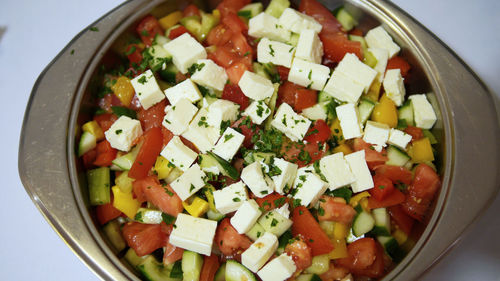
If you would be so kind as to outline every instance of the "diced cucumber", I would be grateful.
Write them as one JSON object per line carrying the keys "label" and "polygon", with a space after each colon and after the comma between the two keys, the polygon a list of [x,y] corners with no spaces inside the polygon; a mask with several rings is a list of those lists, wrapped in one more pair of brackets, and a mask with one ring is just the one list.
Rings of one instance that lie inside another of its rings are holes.
{"label": "diced cucumber", "polygon": [[347,31],[351,30],[352,28],[358,24],[357,20],[343,8],[339,8],[335,16],[336,16],[337,19],[341,24],[343,28]]}
{"label": "diced cucumber", "polygon": [[364,38],[365,37],[354,35],[349,35],[348,37],[350,41],[355,41],[360,42],[361,46],[363,50],[363,53],[366,53],[368,48],[367,44]]}
{"label": "diced cucumber", "polygon": [[424,137],[428,138],[430,142],[431,145],[439,143],[438,142],[436,138],[432,132],[426,129],[422,129]]}
{"label": "diced cucumber", "polygon": [[267,73],[264,68],[264,67],[261,63],[255,62],[252,65],[255,73],[265,78],[270,79],[269,75]]}
{"label": "diced cucumber", "polygon": [[390,218],[386,208],[378,208],[372,210],[372,214],[375,221],[375,226],[372,230],[371,233],[377,236],[390,236]]}
{"label": "diced cucumber", "polygon": [[118,167],[122,170],[130,170],[133,164],[140,149],[140,145],[137,145],[128,153],[124,155],[113,160],[112,163]]}
{"label": "diced cucumber", "polygon": [[387,149],[387,153],[388,161],[386,161],[386,164],[389,165],[400,166],[404,166],[411,158],[405,152],[394,146],[390,145]]}
{"label": "diced cucumber", "polygon": [[190,251],[185,250],[182,257],[182,265],[183,277],[183,281],[198,281],[200,277],[201,271],[203,264],[203,258],[200,254]]}
{"label": "diced cucumber", "polygon": [[252,3],[245,6],[238,11],[238,16],[248,19],[254,17],[259,14],[263,11],[263,7],[262,3]]}
{"label": "diced cucumber", "polygon": [[214,279],[214,281],[225,281],[225,275],[226,267],[226,263],[223,263],[219,268],[216,273]]}
{"label": "diced cucumber", "polygon": [[324,91],[320,91],[318,94],[317,100],[318,98],[318,103],[323,102],[328,102],[334,99],[333,98],[331,95]]}
{"label": "diced cucumber", "polygon": [[131,192],[133,187],[133,181],[136,180],[129,177],[128,176],[128,171],[123,171],[119,176],[115,178],[115,184],[120,188],[122,192],[127,193]]}
{"label": "diced cucumber", "polygon": [[161,79],[169,83],[175,84],[176,82],[176,76],[179,71],[175,66],[174,64],[170,64],[164,69],[159,70],[159,72]]}
{"label": "diced cucumber", "polygon": [[294,46],[295,48],[298,44],[298,42],[300,38],[300,34],[296,33],[292,33],[288,42],[287,42],[288,44]]}
{"label": "diced cucumber", "polygon": [[238,170],[227,161],[212,152],[208,152],[207,156],[208,155],[209,155],[215,159],[219,164],[221,168],[221,172],[222,174],[230,177],[235,180],[239,180],[239,174]]}
{"label": "diced cucumber", "polygon": [[375,221],[371,214],[362,210],[362,211],[358,213],[354,219],[352,229],[353,233],[356,237],[360,237],[360,236],[365,234],[372,230],[375,224]]}
{"label": "diced cucumber", "polygon": [[268,14],[277,18],[279,18],[283,12],[286,8],[290,7],[290,2],[287,0],[271,0],[270,4],[268,6],[265,11]]}
{"label": "diced cucumber", "polygon": [[299,281],[322,281],[320,277],[318,275],[314,274],[301,274],[294,280]]}
{"label": "diced cucumber", "polygon": [[368,51],[366,52],[364,52],[364,58],[363,62],[370,67],[373,68],[377,65],[378,61],[376,57],[371,53],[373,52]]}
{"label": "diced cucumber", "polygon": [[413,108],[412,104],[410,100],[407,100],[398,110],[398,119],[400,119],[405,120],[407,125],[412,126],[414,126],[414,119]]}
{"label": "diced cucumber", "polygon": [[139,208],[136,214],[134,219],[139,222],[146,224],[160,224],[162,221],[162,212],[158,210],[147,208]]}
{"label": "diced cucumber", "polygon": [[163,65],[168,63],[172,60],[172,56],[160,45],[152,45],[152,46],[146,49],[145,51],[150,57],[149,65],[152,70],[153,71],[157,71],[163,68]]}
{"label": "diced cucumber", "polygon": [[268,76],[272,83],[279,83],[281,82],[281,78],[280,76],[277,68],[273,63],[269,62],[270,63],[266,63],[262,64],[263,68],[263,69]]}
{"label": "diced cucumber", "polygon": [[200,167],[203,171],[208,172],[210,172],[214,174],[218,174],[223,170],[221,165],[219,163],[215,158],[208,154],[201,154],[199,155],[200,163]]}
{"label": "diced cucumber", "polygon": [[274,83],[273,86],[274,86],[274,90],[273,94],[269,100],[268,105],[269,108],[271,112],[269,116],[266,120],[264,125],[264,129],[266,130],[270,130],[271,128],[271,123],[273,119],[274,114],[276,109],[276,104],[278,95],[278,91],[280,84],[276,83]]}
{"label": "diced cucumber", "polygon": [[210,14],[202,12],[201,15],[201,27],[199,37],[200,35],[201,41],[205,40],[208,34],[211,30],[214,27],[219,23],[219,19],[217,18],[212,14]]}
{"label": "diced cucumber", "polygon": [[214,210],[208,209],[206,215],[207,213],[207,218],[211,220],[218,221],[223,220],[221,219],[225,218],[225,215],[217,211],[212,211]]}
{"label": "diced cucumber", "polygon": [[107,167],[101,167],[96,169],[90,170],[87,173],[87,177],[88,183],[90,204],[93,206],[99,205],[103,205],[111,202],[110,193],[110,169]]}
{"label": "diced cucumber", "polygon": [[272,160],[276,155],[275,153],[269,152],[253,152],[253,157],[254,161],[257,161],[262,162],[268,165],[271,164]]}
{"label": "diced cucumber", "polygon": [[109,222],[105,225],[103,226],[103,230],[106,236],[109,240],[114,248],[119,252],[123,250],[127,246],[122,236],[121,230],[120,229],[120,225],[119,221],[115,219]]}
{"label": "diced cucumber", "polygon": [[146,280],[153,281],[176,281],[182,279],[170,278],[170,270],[166,266],[159,262],[152,256],[148,256],[141,264],[137,266],[138,270],[142,273]]}
{"label": "diced cucumber", "polygon": [[179,169],[176,166],[165,179],[165,181],[168,185],[169,184],[176,180],[177,178],[183,174],[183,171]]}
{"label": "diced cucumber", "polygon": [[183,17],[180,21],[181,25],[182,25],[192,34],[196,37],[198,41],[203,41],[203,38],[201,38],[201,29],[202,31],[201,19],[199,16],[195,15],[196,16],[191,16]]}
{"label": "diced cucumber", "polygon": [[97,139],[92,133],[85,131],[84,131],[81,136],[78,148],[78,155],[79,157],[86,153],[87,152],[95,148],[97,143]]}
{"label": "diced cucumber", "polygon": [[370,100],[363,98],[359,101],[358,110],[360,118],[362,124],[365,124],[366,122],[369,118],[375,106],[375,103]]}
{"label": "diced cucumber", "polygon": [[142,262],[150,256],[148,255],[140,257],[136,254],[136,252],[131,248],[129,248],[126,253],[124,257],[125,260],[131,265],[135,268],[142,263]]}
{"label": "diced cucumber", "polygon": [[325,255],[320,255],[312,257],[312,263],[309,267],[305,269],[305,272],[310,273],[316,274],[320,275],[328,271],[330,265],[330,261],[329,254],[323,254]]}
{"label": "diced cucumber", "polygon": [[245,267],[236,261],[234,260],[228,260],[226,264],[225,275],[225,280],[230,281],[239,281],[243,280],[252,281],[257,281],[257,280],[253,273]]}
{"label": "diced cucumber", "polygon": [[171,40],[166,37],[159,34],[157,34],[154,39],[153,41],[153,45],[157,45],[162,46],[170,41]]}
{"label": "diced cucumber", "polygon": [[328,101],[324,102],[318,103],[317,104],[311,107],[303,109],[302,111],[302,115],[312,120],[316,120],[321,119],[326,120],[328,117],[327,111],[327,107]]}
{"label": "diced cucumber", "polygon": [[271,233],[277,236],[281,236],[284,232],[290,228],[292,224],[292,221],[279,213],[275,210],[271,210],[259,218],[258,222],[265,230],[266,231]]}
{"label": "diced cucumber", "polygon": [[399,262],[405,257],[406,253],[399,245],[395,238],[391,236],[381,236],[377,237],[377,239],[384,248],[387,253],[395,263]]}
{"label": "diced cucumber", "polygon": [[255,223],[253,227],[247,232],[245,233],[251,240],[255,241],[261,236],[265,233],[265,229],[258,223]]}

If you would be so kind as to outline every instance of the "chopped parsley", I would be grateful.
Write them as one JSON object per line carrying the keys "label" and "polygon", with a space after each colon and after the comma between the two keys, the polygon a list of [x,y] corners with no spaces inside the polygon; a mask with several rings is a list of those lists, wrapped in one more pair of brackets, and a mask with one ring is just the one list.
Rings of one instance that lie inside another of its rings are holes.
{"label": "chopped parsley", "polygon": [[271,222],[271,227],[275,227],[278,223],[278,220],[274,218],[273,218]]}
{"label": "chopped parsley", "polygon": [[166,123],[171,124],[171,122],[167,119],[166,118],[164,119]]}
{"label": "chopped parsley", "polygon": [[260,117],[262,117],[264,110],[265,109],[261,106],[261,102],[259,102],[259,104],[257,106],[256,114]]}
{"label": "chopped parsley", "polygon": [[293,199],[292,204],[293,207],[297,207],[301,205],[301,199],[295,198],[297,199]]}
{"label": "chopped parsley", "polygon": [[378,188],[383,190],[385,187],[384,185],[379,185]]}
{"label": "chopped parsley", "polygon": [[133,45],[124,53],[126,57],[127,56],[130,55],[136,51],[136,46]]}
{"label": "chopped parsley", "polygon": [[270,55],[274,57],[275,52],[271,44],[269,46],[270,51],[269,52]]}
{"label": "chopped parsley", "polygon": [[323,208],[319,207],[318,210],[318,215],[323,216],[325,214],[325,210]]}
{"label": "chopped parsley", "polygon": [[280,197],[282,198],[279,198],[275,200],[274,201],[275,208],[276,206],[277,208],[281,206],[285,203],[286,199],[285,197]]}
{"label": "chopped parsley", "polygon": [[99,28],[94,26],[95,27],[90,27],[90,29],[89,30],[93,32],[98,32],[99,30]]}
{"label": "chopped parsley", "polygon": [[240,198],[236,197],[235,197],[231,200],[234,202],[239,202],[242,200]]}
{"label": "chopped parsley", "polygon": [[138,221],[139,222],[143,222],[142,218],[143,214],[142,212],[137,212],[134,218],[134,220]]}
{"label": "chopped parsley", "polygon": [[[162,218],[163,222],[164,222],[168,225],[170,225],[174,223],[176,219],[176,217],[174,217],[165,213],[162,213]],[[174,224],[174,228],[176,227]]]}
{"label": "chopped parsley", "polygon": [[195,187],[192,183],[189,190],[189,192],[192,192],[195,188]]}
{"label": "chopped parsley", "polygon": [[308,79],[311,80],[312,74],[312,68],[308,74]]}
{"label": "chopped parsley", "polygon": [[346,202],[349,202],[351,198],[353,193],[351,189],[347,187],[343,187],[333,190],[334,191],[327,190],[325,194],[326,194],[330,196],[345,198]]}
{"label": "chopped parsley", "polygon": [[207,122],[206,121],[207,118],[204,116],[203,115],[200,119],[199,123],[198,121],[198,126],[201,127],[203,127],[208,128],[209,126]]}
{"label": "chopped parsley", "polygon": [[121,129],[119,129],[115,131],[115,134],[118,135],[122,133],[124,131]]}
{"label": "chopped parsley", "polygon": [[137,82],[143,85],[148,81],[145,75],[144,75],[136,81],[139,81]]}
{"label": "chopped parsley", "polygon": [[222,135],[224,131],[231,125],[231,121],[229,120],[225,120],[227,121],[221,121],[220,128],[220,132]]}
{"label": "chopped parsley", "polygon": [[198,64],[196,63],[194,64],[188,68],[188,72],[192,75],[196,72],[199,71],[201,71],[205,65],[205,63]]}
{"label": "chopped parsley", "polygon": [[282,122],[283,125],[287,126],[286,114],[284,114],[281,122]]}
{"label": "chopped parsley", "polygon": [[125,116],[129,117],[133,119],[137,119],[137,116],[136,111],[133,110],[125,107],[117,106],[112,106],[111,109],[113,113],[114,114],[119,117],[121,116]]}
{"label": "chopped parsley", "polygon": [[228,141],[229,140],[234,137],[234,135],[230,133],[230,134],[225,135],[224,138],[224,143]]}
{"label": "chopped parsley", "polygon": [[73,48],[70,53],[72,56],[75,52],[75,50]]}
{"label": "chopped parsley", "polygon": [[145,37],[149,37],[150,35],[148,31],[144,29],[145,30],[141,30],[141,35]]}

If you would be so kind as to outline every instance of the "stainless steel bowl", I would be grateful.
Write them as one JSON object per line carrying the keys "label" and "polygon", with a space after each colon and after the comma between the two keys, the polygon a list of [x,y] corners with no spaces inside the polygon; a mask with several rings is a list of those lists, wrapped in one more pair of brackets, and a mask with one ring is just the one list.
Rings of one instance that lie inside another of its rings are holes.
{"label": "stainless steel bowl", "polygon": [[[499,126],[492,95],[487,88],[465,63],[442,42],[410,16],[391,3],[380,0],[347,0],[344,5],[361,18],[361,28],[366,30],[382,23],[403,49],[403,54],[413,66],[412,78],[409,93],[433,93],[431,102],[438,112],[438,121],[433,131],[440,140],[438,168],[443,180],[442,188],[434,204],[434,211],[415,246],[405,258],[383,280],[411,280],[417,278],[430,267],[448,250],[487,207],[495,197],[499,186],[500,151],[497,146],[500,135]],[[107,280],[139,280],[130,266],[121,262],[101,234],[89,207],[87,190],[83,170],[75,154],[75,143],[80,125],[91,117],[90,113],[92,80],[96,76],[98,66],[117,37],[155,7],[170,2],[163,0],[135,0],[125,2],[91,25],[99,28],[99,32],[92,32],[87,28],[75,37],[44,70],[35,84],[27,107],[21,137],[19,155],[19,172],[26,190],[43,215],[65,242],[100,278]],[[341,2],[323,1],[330,9],[338,6]]]}

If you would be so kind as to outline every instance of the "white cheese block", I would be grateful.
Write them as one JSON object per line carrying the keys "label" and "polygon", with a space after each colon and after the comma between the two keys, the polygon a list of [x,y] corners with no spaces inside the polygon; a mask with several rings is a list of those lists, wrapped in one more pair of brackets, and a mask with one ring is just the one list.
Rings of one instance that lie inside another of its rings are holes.
{"label": "white cheese block", "polygon": [[229,121],[233,122],[237,119],[239,112],[239,105],[235,103],[228,100],[218,99],[212,103],[208,106],[207,123],[211,126],[216,127],[214,128],[220,129],[221,123],[224,121]]}
{"label": "white cheese block", "polygon": [[366,162],[365,157],[365,153],[364,149],[359,151],[355,152],[345,156],[346,161],[347,161],[354,176],[356,180],[350,185],[354,193],[361,192],[370,189],[374,187],[373,179]]}
{"label": "white cheese block", "polygon": [[290,68],[295,52],[295,47],[287,44],[276,41],[269,40],[268,38],[262,38],[259,42],[257,49],[257,58],[258,62],[263,63],[272,63],[276,65],[281,65]]}
{"label": "white cheese block", "polygon": [[284,28],[278,23],[278,19],[263,12],[249,20],[249,27],[248,34],[253,37],[258,38],[266,37],[270,39],[285,42],[289,41],[291,34],[290,30]]}
{"label": "white cheese block", "polygon": [[322,91],[329,77],[330,73],[330,69],[326,66],[318,64],[303,60],[304,59],[294,58],[288,77],[289,81],[308,88]]}
{"label": "white cheese block", "polygon": [[238,83],[238,85],[244,94],[246,96],[252,99],[257,101],[262,100],[268,98],[272,96],[274,92],[274,87],[271,80],[249,71],[245,71]]}
{"label": "white cheese block", "polygon": [[230,220],[231,225],[239,232],[237,233],[243,234],[249,231],[253,226],[262,213],[258,205],[255,200],[251,199],[244,202],[238,209],[235,214]]}
{"label": "white cheese block", "polygon": [[132,79],[131,83],[143,108],[147,110],[152,106],[161,101],[165,98],[151,70],[148,70],[143,73]]}
{"label": "white cheese block", "polygon": [[244,116],[249,116],[253,123],[254,123],[258,125],[262,124],[267,118],[271,113],[271,111],[269,107],[265,104],[263,100],[259,100],[261,101],[253,101],[245,110],[242,114]]}
{"label": "white cheese block", "polygon": [[255,273],[263,266],[274,253],[278,246],[278,239],[275,235],[268,232],[265,232],[262,236],[257,239],[249,248],[242,253],[241,258],[242,264],[250,270]]}
{"label": "white cheese block", "polygon": [[178,136],[174,136],[169,142],[163,149],[160,154],[162,156],[167,159],[170,163],[174,165],[184,172],[188,170],[192,163],[196,160],[197,154],[184,144]]}
{"label": "white cheese block", "polygon": [[276,192],[283,195],[289,191],[293,185],[294,180],[296,176],[298,165],[294,163],[288,162],[281,158],[273,158],[273,164],[282,172],[278,175],[275,175],[271,177],[274,183],[275,189]]}
{"label": "white cheese block", "polygon": [[314,168],[310,167],[303,167],[298,169],[296,177],[294,184],[294,189],[291,193],[295,200],[300,200],[300,205],[307,207],[310,206],[314,206],[326,190],[328,186],[328,184],[321,180],[319,176],[314,173]]}
{"label": "white cheese block", "polygon": [[411,141],[412,137],[412,136],[402,131],[397,129],[391,128],[389,135],[388,143],[395,146],[400,148],[401,149],[406,150],[407,144]]}
{"label": "white cheese block", "polygon": [[198,111],[198,108],[191,103],[188,99],[182,98],[173,106],[170,105],[165,107],[165,116],[162,122],[162,125],[176,135],[182,134],[187,128],[189,124]]}
{"label": "white cheese block", "polygon": [[223,214],[230,213],[236,211],[248,198],[247,192],[245,186],[245,184],[241,181],[233,184],[223,188],[224,189],[217,190],[213,192],[215,204],[216,209]]}
{"label": "white cheese block", "polygon": [[250,189],[256,197],[260,198],[264,197],[269,194],[271,194],[274,190],[274,183],[267,175],[263,174],[262,169],[262,164],[258,161],[256,161],[251,164],[243,168],[241,174],[241,178],[243,181]]}
{"label": "white cheese block", "polygon": [[336,107],[336,112],[339,119],[343,135],[346,140],[362,136],[362,131],[360,123],[359,114],[355,105],[350,103],[339,106]]}
{"label": "white cheese block", "polygon": [[323,55],[324,53],[323,49],[323,45],[318,35],[318,33],[311,29],[306,29],[301,31],[297,46],[296,52],[295,53],[295,57],[318,64],[321,64]]}
{"label": "white cheese block", "polygon": [[178,196],[184,201],[199,190],[205,185],[204,179],[206,175],[201,169],[198,164],[194,164],[174,181],[170,184]]}
{"label": "white cheese block", "polygon": [[189,78],[176,85],[165,90],[164,92],[171,105],[176,105],[177,102],[183,98],[189,99],[192,103],[196,102],[202,98],[202,96],[197,86],[193,82],[193,81]]}
{"label": "white cheese block", "polygon": [[389,137],[390,128],[387,124],[371,121],[367,121],[364,132],[363,140],[368,143],[374,145],[375,150],[379,152],[383,150],[381,149],[386,146],[386,142],[388,141]]}
{"label": "white cheese block", "polygon": [[286,8],[283,12],[279,19],[279,24],[283,26],[283,27],[296,33],[301,33],[303,30],[310,29],[318,33],[322,31],[322,25],[318,22],[312,17],[302,13],[294,9],[290,8]]}
{"label": "white cheese block", "polygon": [[268,263],[256,274],[260,277],[262,281],[284,281],[291,277],[296,270],[297,269],[295,263],[292,258],[285,253],[284,253],[279,256],[275,258]]}
{"label": "white cheese block", "polygon": [[294,141],[299,141],[303,139],[309,128],[311,124],[310,120],[294,112],[291,106],[286,103],[282,103],[278,109],[273,120],[272,119],[271,125],[275,128],[282,132],[289,138]]}
{"label": "white cheese block", "polygon": [[400,106],[403,104],[406,93],[404,84],[404,80],[401,74],[400,69],[391,69],[386,72],[383,82],[384,89],[387,96],[389,98],[394,102],[396,106]]}
{"label": "white cheese block", "polygon": [[333,73],[331,78],[325,86],[324,91],[336,99],[350,103],[357,103],[365,88],[360,84],[356,83],[354,80],[347,76],[343,73],[337,70],[336,69]]}
{"label": "white cheese block", "polygon": [[395,43],[391,37],[385,30],[382,26],[379,26],[367,32],[365,39],[368,47],[373,48],[379,48],[386,49],[389,53],[389,58],[391,58],[395,55],[400,51],[400,47]]}
{"label": "white cheese block", "polygon": [[207,116],[208,112],[205,108],[201,108],[190,124],[188,128],[182,135],[185,138],[193,143],[201,152],[205,153],[211,150],[219,138],[220,134],[220,130],[212,126],[208,125],[207,120]]}
{"label": "white cheese block", "polygon": [[181,73],[185,74],[188,72],[188,68],[198,61],[200,59],[207,59],[207,54],[205,48],[194,38],[188,33],[185,33],[180,36],[165,44],[164,47],[165,50],[172,55],[174,64]]}
{"label": "white cheese block", "polygon": [[[211,255],[212,246],[218,222],[202,218],[197,218],[186,214],[180,213],[178,215],[171,234],[170,233],[169,241],[172,245],[208,256]],[[199,230],[201,229],[204,231],[192,231],[195,230]]]}
{"label": "white cheese block", "polygon": [[126,116],[120,116],[105,133],[106,140],[110,143],[111,147],[126,152],[130,150],[134,141],[143,134],[143,130],[139,121]]}
{"label": "white cheese block", "polygon": [[356,83],[363,87],[365,94],[369,89],[378,72],[371,68],[367,65],[360,61],[358,57],[351,53],[347,53],[344,57],[339,63],[335,70],[340,72],[351,79]]}
{"label": "white cheese block", "polygon": [[377,59],[377,63],[374,67],[374,69],[378,72],[377,76],[378,82],[382,82],[384,77],[386,68],[389,57],[389,53],[386,49],[376,48],[368,48],[368,51]]}
{"label": "white cheese block", "polygon": [[214,153],[229,162],[230,162],[239,149],[243,143],[245,136],[232,128],[228,127],[223,134],[219,140],[216,144],[213,150]]}
{"label": "white cheese block", "polygon": [[191,76],[191,80],[202,86],[209,87],[221,91],[223,90],[228,78],[224,68],[220,67],[216,63],[209,59],[201,59],[196,62],[199,66],[195,73]]}
{"label": "white cheese block", "polygon": [[320,161],[320,170],[327,180],[329,184],[329,189],[332,190],[352,184],[355,180],[355,178],[351,171],[349,166],[347,162],[344,158],[343,152],[339,152],[334,154],[323,157]]}
{"label": "white cheese block", "polygon": [[415,126],[424,129],[431,129],[434,125],[437,119],[435,112],[432,106],[427,99],[426,94],[420,94],[418,95],[411,95],[409,98],[411,101],[413,107]]}

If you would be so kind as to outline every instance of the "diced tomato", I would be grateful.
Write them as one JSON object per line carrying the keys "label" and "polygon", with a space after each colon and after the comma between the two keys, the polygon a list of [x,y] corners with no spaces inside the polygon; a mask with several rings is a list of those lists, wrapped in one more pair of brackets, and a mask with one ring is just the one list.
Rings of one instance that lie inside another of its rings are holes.
{"label": "diced tomato", "polygon": [[193,4],[190,4],[184,9],[183,14],[184,17],[193,16],[201,16],[200,13],[200,12],[197,6]]}
{"label": "diced tomato", "polygon": [[318,221],[331,221],[340,222],[344,224],[350,224],[356,214],[356,212],[353,207],[345,203],[345,199],[341,201],[334,197],[324,195],[321,198],[319,205],[323,211],[318,213]]}
{"label": "diced tomato", "polygon": [[314,125],[310,128],[306,134],[306,137],[303,139],[309,142],[314,143],[323,142],[327,141],[331,136],[331,132],[330,128],[324,120],[320,119],[316,121],[315,121]]}
{"label": "diced tomato", "polygon": [[204,256],[204,260],[200,276],[200,281],[213,281],[216,273],[220,265],[218,257],[216,255],[212,254],[211,256]]}
{"label": "diced tomato", "polygon": [[230,12],[222,18],[222,23],[229,27],[234,34],[241,34],[247,32],[248,28],[246,24],[233,12]]}
{"label": "diced tomato", "polygon": [[417,220],[422,221],[433,199],[441,184],[439,176],[432,168],[423,163],[418,165],[415,171],[415,175],[413,180],[407,191],[408,191],[405,202],[402,205],[403,210],[409,215]]}
{"label": "diced tomato", "polygon": [[159,155],[162,149],[162,138],[163,138],[161,129],[158,127],[153,127],[147,131],[144,135],[144,140],[142,145],[130,170],[128,174],[129,177],[135,179],[141,179],[147,176],[149,172],[155,163],[158,155]]}
{"label": "diced tomato", "polygon": [[316,0],[301,0],[299,7],[299,11],[313,17],[315,19],[322,25],[322,32],[331,33],[336,33],[341,32],[342,26],[334,16],[331,11],[324,6]]}
{"label": "diced tomato", "polygon": [[245,137],[243,144],[244,147],[249,148],[253,145],[252,141],[252,136],[256,134],[260,131],[260,129],[256,124],[252,123],[250,118],[248,117],[241,117],[240,119],[234,122],[231,126],[233,128],[238,128],[242,131],[241,132]]}
{"label": "diced tomato", "polygon": [[408,73],[411,67],[409,63],[403,58],[400,56],[395,56],[388,60],[386,70],[393,69],[400,69],[401,75],[406,79],[408,75]]}
{"label": "diced tomato", "polygon": [[158,21],[154,16],[150,15],[149,15],[144,18],[141,21],[137,27],[136,30],[144,44],[148,46],[151,46],[157,34],[158,34],[162,35],[163,31]]}
{"label": "diced tomato", "polygon": [[303,167],[320,159],[324,156],[326,152],[329,148],[328,144],[324,143],[309,143],[305,144],[287,141],[283,142],[281,151],[285,160],[295,163],[300,167]]}
{"label": "diced tomato", "polygon": [[112,160],[114,160],[115,159],[117,154],[117,150],[111,147],[110,143],[106,140],[103,140],[97,144],[97,154],[95,162],[94,160],[94,165],[103,167],[112,165]]}
{"label": "diced tomato", "polygon": [[171,29],[168,37],[172,40],[184,34],[185,33],[189,33],[189,32],[185,27],[181,25],[173,29]]}
{"label": "diced tomato", "polygon": [[160,102],[154,105],[146,110],[142,108],[138,111],[137,116],[141,124],[144,131],[146,131],[153,127],[157,127],[161,128],[163,119],[165,115],[165,108],[167,104],[166,98]]}
{"label": "diced tomato", "polygon": [[251,2],[251,0],[224,0],[220,2],[221,3],[217,6],[217,10],[219,10],[223,19],[227,14],[232,13],[236,13],[243,7]]}
{"label": "diced tomato", "polygon": [[294,107],[297,112],[302,112],[303,109],[313,106],[317,103],[317,91],[308,89],[299,89],[296,91],[295,100],[295,107]]}
{"label": "diced tomato", "polygon": [[312,251],[312,255],[315,256],[330,253],[334,247],[332,243],[307,208],[303,206],[299,206],[294,209],[292,215],[292,234],[295,236],[302,235],[306,244],[310,247]]}
{"label": "diced tomato", "polygon": [[106,94],[105,93],[104,97],[98,100],[98,104],[100,108],[107,112],[111,112],[111,107],[114,106],[122,106],[121,102],[114,94],[110,93]]}
{"label": "diced tomato", "polygon": [[339,266],[337,266],[332,262],[331,261],[328,271],[320,275],[321,280],[341,280],[349,274],[349,270],[346,268]]}
{"label": "diced tomato", "polygon": [[355,241],[347,246],[348,257],[337,259],[336,263],[349,269],[354,274],[358,276],[365,276],[375,278],[383,276],[384,272],[384,253],[382,247],[372,238],[363,238]]}
{"label": "diced tomato", "polygon": [[93,120],[95,120],[99,125],[103,131],[104,132],[106,132],[118,118],[116,115],[108,113],[104,114],[99,114],[94,116]]}
{"label": "diced tomato", "polygon": [[389,194],[382,200],[378,200],[373,196],[369,197],[368,200],[368,207],[371,209],[386,207],[397,205],[403,203],[405,200],[405,196],[402,192],[397,189],[393,189],[393,191]]}
{"label": "diced tomato", "polygon": [[242,111],[246,109],[248,107],[249,103],[249,98],[243,94],[243,93],[237,84],[226,84],[223,90],[222,96],[222,100],[223,99],[231,101],[240,105],[240,110]]}
{"label": "diced tomato", "polygon": [[282,103],[286,103],[292,107],[296,106],[295,105],[296,97],[296,91],[301,88],[300,86],[291,82],[284,80],[285,82],[279,87],[278,91],[277,106],[281,105]]}
{"label": "diced tomato", "polygon": [[233,49],[241,56],[245,58],[246,57],[248,57],[249,61],[245,64],[251,64],[252,58],[252,53],[253,51],[251,47],[248,43],[246,37],[241,33],[233,33],[233,36],[231,37],[231,41],[233,45]]}
{"label": "diced tomato", "polygon": [[142,179],[136,180],[133,183],[133,190],[136,197],[140,202],[148,201],[149,202],[156,206],[162,211],[172,216],[176,216],[183,211],[182,201],[172,188],[171,189],[170,185],[162,186],[156,176],[149,176]]}
{"label": "diced tomato", "polygon": [[163,143],[163,147],[165,147],[170,141],[173,138],[174,134],[169,130],[162,126],[161,128],[162,128]]}
{"label": "diced tomato", "polygon": [[300,112],[304,109],[312,106],[317,103],[317,92],[313,90],[310,90],[288,81],[284,80],[285,82],[279,87],[278,92],[277,106],[284,102],[290,105],[295,111]]}
{"label": "diced tomato", "polygon": [[137,65],[140,64],[143,58],[141,52],[142,54],[142,48],[137,44],[131,44],[127,46],[126,51],[127,57],[129,61],[130,65],[137,64]]}
{"label": "diced tomato", "polygon": [[310,247],[304,242],[301,236],[297,236],[292,243],[286,245],[285,249],[285,253],[292,257],[292,258],[295,263],[296,267],[296,271],[300,271],[309,267],[312,263],[312,251]]}
{"label": "diced tomato", "polygon": [[340,62],[344,57],[348,53],[354,53],[361,61],[363,58],[361,43],[357,41],[352,41],[348,40],[344,34],[331,34],[320,32],[320,38],[323,43],[324,49],[324,54],[326,58],[332,61],[336,62]]}
{"label": "diced tomato", "polygon": [[97,149],[95,148],[90,150],[89,151],[82,155],[82,159],[84,167],[88,170],[93,168],[94,166],[94,164],[93,164],[96,159],[97,153]]}
{"label": "diced tomato", "polygon": [[96,215],[98,222],[102,225],[103,225],[112,220],[119,217],[122,213],[117,209],[113,206],[113,203],[109,203],[102,205],[98,205],[96,208]]}
{"label": "diced tomato", "polygon": [[215,27],[208,33],[206,41],[208,45],[222,46],[226,44],[231,38],[233,34],[229,28],[223,24],[220,24]]}
{"label": "diced tomato", "polygon": [[136,222],[130,222],[125,224],[122,231],[124,239],[125,239],[129,247],[135,250],[135,251],[138,256],[143,256],[151,253],[157,249],[163,247],[165,243],[166,238],[166,234],[162,230],[160,224],[144,224]]}
{"label": "diced tomato", "polygon": [[242,62],[243,60],[241,61],[233,64],[228,68],[226,70],[228,77],[231,82],[232,83],[237,85],[240,79],[243,75],[245,71],[252,71],[252,68],[247,65],[246,63]]}
{"label": "diced tomato", "polygon": [[[167,242],[166,247],[165,245],[164,252],[163,263],[167,265],[172,264],[179,260],[181,260],[183,255],[184,249],[179,247],[177,247],[168,242]],[[167,240],[168,241],[168,237]]]}
{"label": "diced tomato", "polygon": [[278,208],[282,206],[286,203],[287,203],[287,197],[284,196],[277,193],[271,193],[271,194],[264,196],[266,197],[259,198],[255,198],[256,201],[259,206],[260,207],[265,211],[269,211],[273,209]]}
{"label": "diced tomato", "polygon": [[379,174],[376,174],[373,178],[374,183],[374,187],[371,189],[369,191],[372,197],[379,201],[382,201],[390,195],[394,190],[395,189],[393,184],[391,180],[386,177]]}
{"label": "diced tomato", "polygon": [[395,205],[397,206],[392,206],[387,209],[389,214],[392,219],[396,223],[397,227],[407,234],[410,234],[412,228],[414,223],[414,219],[405,213],[400,205]]}
{"label": "diced tomato", "polygon": [[408,185],[411,183],[413,176],[411,172],[407,169],[403,167],[396,166],[390,165],[379,165],[381,166],[377,166],[374,170],[377,175],[381,175],[391,180],[393,184],[398,184],[402,183]]}
{"label": "diced tomato", "polygon": [[215,51],[216,52],[209,53],[209,58],[213,60],[219,65],[225,68],[228,68],[235,63],[239,61],[240,57],[236,52],[233,52],[230,45],[226,44],[226,45],[218,47]]}
{"label": "diced tomato", "polygon": [[350,31],[349,32],[350,35],[360,36],[364,36],[363,33],[363,31],[361,29],[355,28]]}
{"label": "diced tomato", "polygon": [[290,69],[286,67],[277,65],[276,67],[280,76],[280,80],[283,81],[287,81]]}
{"label": "diced tomato", "polygon": [[216,244],[224,255],[229,256],[237,254],[249,248],[252,242],[247,236],[238,233],[230,223],[230,218],[225,218],[218,226],[214,240]]}
{"label": "diced tomato", "polygon": [[353,143],[353,147],[355,151],[358,151],[363,149],[365,152],[365,159],[370,169],[373,169],[379,165],[381,165],[385,163],[388,159],[385,155],[385,149],[382,150],[382,152],[377,152],[370,144],[366,143],[363,139],[359,138],[356,138]]}
{"label": "diced tomato", "polygon": [[423,138],[423,133],[422,129],[417,127],[411,126],[407,126],[404,130],[404,132],[412,136],[412,142],[420,139]]}

